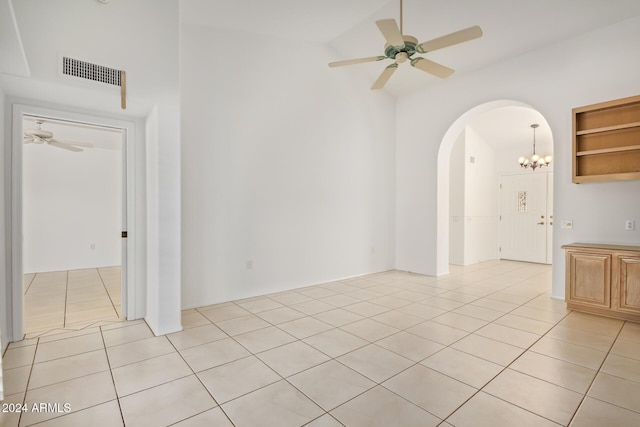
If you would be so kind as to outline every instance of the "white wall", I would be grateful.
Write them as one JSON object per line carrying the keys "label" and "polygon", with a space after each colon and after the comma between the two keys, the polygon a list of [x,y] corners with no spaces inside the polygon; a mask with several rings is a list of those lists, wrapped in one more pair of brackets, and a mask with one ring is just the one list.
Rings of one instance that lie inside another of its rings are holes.
{"label": "white wall", "polygon": [[181,225],[181,174],[180,100],[168,97],[154,107],[146,120],[146,132],[147,138],[146,155],[147,205],[146,211],[148,243],[147,258],[147,311],[145,319],[156,335],[164,334],[181,330]]}
{"label": "white wall", "polygon": [[471,127],[467,127],[465,142],[465,225],[465,266],[498,257],[498,176],[494,149],[483,140]]}
{"label": "white wall", "polygon": [[[184,25],[181,33],[182,153],[182,289],[183,307],[197,306],[391,269],[395,266],[394,223],[395,179],[395,111],[393,99],[384,93],[368,90],[370,82],[357,78],[348,70],[329,69],[326,64],[337,56],[321,45],[237,32]],[[239,49],[222,49],[217,47],[253,45],[259,38],[260,48],[249,52]]]}
{"label": "white wall", "polygon": [[[438,149],[447,130],[461,115],[477,106],[494,100],[505,99],[515,100],[535,108],[547,119],[554,136],[554,198],[556,226],[562,218],[574,221],[573,230],[554,228],[553,267],[553,296],[564,296],[564,255],[560,245],[576,241],[596,241],[638,245],[640,233],[624,231],[624,219],[639,219],[640,198],[634,197],[640,190],[640,181],[615,182],[577,185],[571,183],[571,108],[579,106],[638,94],[637,70],[640,66],[640,56],[635,54],[640,33],[640,18],[635,18],[522,56],[471,74],[456,76],[444,84],[399,100],[397,104],[397,183],[398,189],[397,268],[429,274],[438,274],[437,209],[437,167]],[[422,128],[420,133],[413,132],[412,124],[428,116],[431,126]]]}
{"label": "white wall", "polygon": [[[95,142],[101,140],[100,146],[86,149],[82,152],[73,152],[46,145],[34,144],[24,144],[23,149],[23,263],[25,273],[56,271],[121,265],[122,195],[122,138],[120,133],[58,126],[45,123],[42,128],[49,130],[56,128],[54,137],[74,141]],[[35,128],[35,123],[29,121],[24,124],[25,128]]]}
{"label": "white wall", "polygon": [[[0,245],[0,279],[0,334],[2,338],[0,341],[0,351],[4,351],[11,336],[9,328],[13,314],[12,303],[11,271],[8,267],[8,262],[6,251],[8,246],[8,242],[11,238],[11,229],[9,220],[10,216],[6,211],[9,207],[5,197],[0,197],[0,242],[4,243]],[[8,123],[10,118],[5,115],[5,95],[2,87],[0,84],[0,138],[3,143],[2,149],[0,151],[2,158],[0,162],[0,178],[2,185],[2,191],[5,195],[9,187],[10,177],[6,176],[10,173],[10,150],[11,144],[6,142],[11,140]]]}
{"label": "white wall", "polygon": [[450,161],[449,181],[450,185],[449,212],[450,219],[449,224],[449,263],[457,265],[465,265],[465,155],[466,151],[465,136],[465,131],[461,132],[452,149]]}
{"label": "white wall", "polygon": [[451,153],[449,186],[450,190],[450,209],[449,264],[468,265],[491,259],[497,259],[498,236],[497,165],[495,161],[496,154],[493,148],[478,135],[472,127],[467,126],[454,145]]}

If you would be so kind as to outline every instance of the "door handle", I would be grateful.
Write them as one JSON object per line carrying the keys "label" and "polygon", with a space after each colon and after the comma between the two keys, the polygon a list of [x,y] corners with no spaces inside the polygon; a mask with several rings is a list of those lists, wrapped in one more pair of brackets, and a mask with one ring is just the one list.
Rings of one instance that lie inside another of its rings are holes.
{"label": "door handle", "polygon": [[543,220],[542,222],[538,222],[537,225],[544,225],[545,224]]}

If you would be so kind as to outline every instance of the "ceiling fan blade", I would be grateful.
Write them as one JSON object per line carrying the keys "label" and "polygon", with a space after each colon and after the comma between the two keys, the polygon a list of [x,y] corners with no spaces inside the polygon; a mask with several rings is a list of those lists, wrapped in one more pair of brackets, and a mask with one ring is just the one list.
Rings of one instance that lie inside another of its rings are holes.
{"label": "ceiling fan blade", "polygon": [[378,78],[374,83],[370,89],[374,90],[382,89],[393,74],[396,70],[399,64],[395,63],[386,67]]}
{"label": "ceiling fan blade", "polygon": [[83,151],[83,149],[66,144],[55,141],[49,141],[48,144],[52,146],[70,151],[75,152],[79,152]]}
{"label": "ceiling fan blade", "polygon": [[385,56],[373,56],[375,57],[370,57],[362,58],[347,60],[337,61],[329,63],[329,67],[337,67],[350,65],[369,62],[373,62],[382,60],[386,58]]}
{"label": "ceiling fan blade", "polygon": [[94,146],[92,143],[79,141],[74,141],[58,139],[51,139],[50,142],[55,142],[67,145],[70,145],[80,147],[93,148]]}
{"label": "ceiling fan blade", "polygon": [[422,43],[416,46],[416,51],[420,53],[425,53],[475,39],[480,37],[484,34],[479,26],[473,26],[435,39],[433,39]]}
{"label": "ceiling fan blade", "polygon": [[401,48],[405,45],[402,35],[398,26],[394,19],[387,19],[383,20],[376,21],[376,24],[384,37],[390,45]]}
{"label": "ceiling fan blade", "polygon": [[441,78],[445,78],[449,76],[454,73],[454,70],[445,66],[421,57],[418,57],[411,60],[411,64],[412,66],[430,74],[434,75]]}

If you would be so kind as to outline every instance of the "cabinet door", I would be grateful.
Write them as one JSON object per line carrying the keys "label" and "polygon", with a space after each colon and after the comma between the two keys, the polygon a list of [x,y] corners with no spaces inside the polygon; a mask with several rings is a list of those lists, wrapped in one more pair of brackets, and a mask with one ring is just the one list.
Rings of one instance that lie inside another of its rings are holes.
{"label": "cabinet door", "polygon": [[619,276],[619,309],[622,311],[631,312],[636,314],[640,314],[640,257],[628,256],[619,256],[619,268],[618,272]]}
{"label": "cabinet door", "polygon": [[568,277],[567,288],[567,297],[569,302],[591,307],[610,308],[611,304],[611,288],[610,284],[611,276],[611,255],[606,254],[575,252],[568,251],[567,254]]}

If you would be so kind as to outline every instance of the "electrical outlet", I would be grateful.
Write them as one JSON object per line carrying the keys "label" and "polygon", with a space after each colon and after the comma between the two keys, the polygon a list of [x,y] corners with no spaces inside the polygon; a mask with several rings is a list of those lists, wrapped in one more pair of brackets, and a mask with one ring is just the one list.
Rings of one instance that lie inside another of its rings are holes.
{"label": "electrical outlet", "polygon": [[247,260],[246,264],[246,268],[247,270],[251,270],[253,267],[253,261],[251,260]]}
{"label": "electrical outlet", "polygon": [[635,229],[635,221],[633,220],[629,220],[625,221],[625,230],[630,231],[636,230]]}
{"label": "electrical outlet", "polygon": [[566,229],[572,229],[573,227],[573,225],[572,220],[562,220],[561,223],[561,227],[559,228]]}

